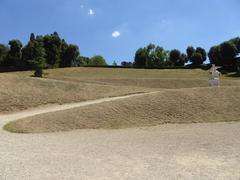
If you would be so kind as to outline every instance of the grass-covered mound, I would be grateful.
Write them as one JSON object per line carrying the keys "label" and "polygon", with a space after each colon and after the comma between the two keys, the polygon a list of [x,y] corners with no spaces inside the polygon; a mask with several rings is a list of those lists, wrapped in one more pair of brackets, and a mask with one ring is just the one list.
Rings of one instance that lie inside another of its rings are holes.
{"label": "grass-covered mound", "polygon": [[[60,104],[90,100],[113,96],[119,96],[132,93],[154,91],[160,88],[165,88],[172,89],[181,88],[204,87],[208,86],[208,79],[210,76],[209,72],[197,69],[161,70],[132,69],[90,68],[66,68],[62,69],[58,69],[46,70],[43,79],[30,77],[34,73],[29,71],[24,72],[6,73],[0,73],[0,113],[7,112],[18,111],[47,104]],[[240,85],[240,80],[234,78],[221,76],[221,85]]]}
{"label": "grass-covered mound", "polygon": [[240,120],[240,113],[239,109],[240,105],[240,87],[222,87],[218,88],[200,88],[168,90],[163,90],[155,94],[147,95],[98,104],[59,112],[45,114],[12,122],[6,125],[5,129],[12,132],[29,133],[55,132],[60,131],[69,131],[79,129],[108,129],[125,128],[147,126],[153,126],[168,123],[192,123],[211,122],[232,121],[236,121]]}

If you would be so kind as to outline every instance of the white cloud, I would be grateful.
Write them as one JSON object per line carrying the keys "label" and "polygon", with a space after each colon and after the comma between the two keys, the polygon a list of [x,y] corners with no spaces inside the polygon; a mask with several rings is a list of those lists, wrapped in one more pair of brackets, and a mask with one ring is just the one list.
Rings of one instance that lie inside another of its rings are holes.
{"label": "white cloud", "polygon": [[89,10],[88,14],[92,16],[96,14],[95,13],[93,9],[89,9]]}
{"label": "white cloud", "polygon": [[114,31],[112,34],[112,35],[113,38],[117,38],[122,34],[118,31]]}

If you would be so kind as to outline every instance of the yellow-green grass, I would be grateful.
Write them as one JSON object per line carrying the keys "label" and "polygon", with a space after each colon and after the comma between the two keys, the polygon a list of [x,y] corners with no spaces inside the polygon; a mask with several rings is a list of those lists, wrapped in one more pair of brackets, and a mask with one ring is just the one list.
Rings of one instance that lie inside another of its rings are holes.
{"label": "yellow-green grass", "polygon": [[194,123],[211,122],[234,121],[240,121],[240,113],[239,109],[240,105],[240,87],[234,87],[206,88],[178,89],[170,90],[162,90],[158,93],[125,99],[102,103],[74,109],[40,115],[20,120],[7,124],[4,128],[9,131],[19,133],[40,133],[49,132],[68,131],[80,129],[110,129],[127,128],[159,125],[166,123]]}

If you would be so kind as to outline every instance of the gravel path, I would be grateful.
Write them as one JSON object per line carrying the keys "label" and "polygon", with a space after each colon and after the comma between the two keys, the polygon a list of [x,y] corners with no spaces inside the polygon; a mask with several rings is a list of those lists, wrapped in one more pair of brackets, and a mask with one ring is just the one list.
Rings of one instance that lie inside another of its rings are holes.
{"label": "gravel path", "polygon": [[[196,124],[180,125],[165,125],[147,128],[140,128],[117,130],[82,130],[70,132],[45,134],[13,134],[0,130],[0,179],[7,180],[50,179],[48,180],[69,179],[91,179],[95,180],[102,179],[144,179],[148,180],[155,179],[228,179],[240,179],[240,123],[233,123]],[[5,123],[16,118],[17,114],[10,116],[4,116],[0,116],[1,122],[1,126]],[[30,115],[40,114],[40,110]],[[4,117],[8,117],[9,119],[2,119]]]}
{"label": "gravel path", "polygon": [[0,132],[0,179],[7,180],[47,179],[51,180],[66,179],[91,179],[95,180],[102,179],[144,179],[148,180],[155,179],[227,179],[240,179],[240,123],[217,123],[215,124],[170,125],[165,125],[156,127],[119,130],[85,130],[62,133],[44,134],[13,134],[5,132]]}

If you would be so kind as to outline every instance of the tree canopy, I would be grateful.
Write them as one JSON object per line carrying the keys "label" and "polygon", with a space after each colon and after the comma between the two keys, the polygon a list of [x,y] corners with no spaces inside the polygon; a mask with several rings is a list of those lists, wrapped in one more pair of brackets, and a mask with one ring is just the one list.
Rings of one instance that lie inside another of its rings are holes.
{"label": "tree canopy", "polygon": [[90,65],[97,66],[106,66],[107,65],[106,61],[102,56],[98,55],[95,56],[90,59]]}
{"label": "tree canopy", "polygon": [[[80,51],[78,46],[73,44],[68,44],[65,40],[61,38],[57,32],[45,35],[36,35],[33,33],[30,34],[29,40],[26,45],[23,45],[20,40],[15,39],[9,41],[8,45],[0,44],[0,67],[18,70],[35,70],[45,68],[72,67],[87,66],[106,66],[107,62],[101,55],[97,55],[91,58],[81,56]],[[120,64],[125,67],[150,68],[156,68],[171,67],[184,66],[188,63],[192,63],[188,67],[199,68],[206,61],[208,57],[211,64],[215,64],[224,68],[233,70],[240,69],[239,55],[240,51],[240,38],[237,37],[211,47],[208,53],[201,47],[188,46],[185,53],[177,49],[169,51],[158,45],[151,43],[144,47],[139,48],[135,53],[134,62],[128,61],[124,61]],[[113,65],[117,67],[117,62],[114,61]]]}
{"label": "tree canopy", "polygon": [[210,62],[219,66],[222,66],[226,68],[237,69],[237,64],[239,63],[236,58],[237,56],[240,52],[240,38],[238,37],[231,39],[228,41],[226,41],[218,45],[216,45],[210,48],[208,55]]}

